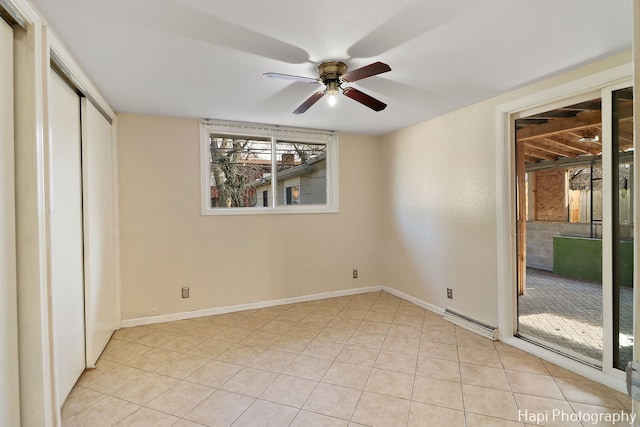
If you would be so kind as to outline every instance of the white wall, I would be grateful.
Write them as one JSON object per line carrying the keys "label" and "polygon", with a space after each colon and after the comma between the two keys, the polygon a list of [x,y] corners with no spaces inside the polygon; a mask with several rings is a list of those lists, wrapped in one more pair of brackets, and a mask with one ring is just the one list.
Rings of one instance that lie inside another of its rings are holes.
{"label": "white wall", "polygon": [[[508,261],[497,258],[496,195],[496,153],[495,108],[499,104],[630,61],[630,53],[625,53],[445,115],[392,133],[383,138],[384,146],[386,194],[384,253],[386,263],[383,272],[383,283],[437,306],[450,309],[491,325],[498,324],[498,303],[497,272],[499,263]],[[454,300],[446,298],[446,287],[454,288]]]}
{"label": "white wall", "polygon": [[[340,214],[241,215],[237,216],[200,216],[199,121],[195,120],[124,114],[118,114],[118,154],[120,193],[122,298],[122,318],[129,319],[155,314],[164,314],[219,307],[376,285],[380,284],[380,232],[381,174],[380,143],[378,138],[352,135],[339,135],[340,185]],[[180,288],[190,286],[190,299],[181,299]],[[352,268],[359,268],[359,279],[352,279]]]}

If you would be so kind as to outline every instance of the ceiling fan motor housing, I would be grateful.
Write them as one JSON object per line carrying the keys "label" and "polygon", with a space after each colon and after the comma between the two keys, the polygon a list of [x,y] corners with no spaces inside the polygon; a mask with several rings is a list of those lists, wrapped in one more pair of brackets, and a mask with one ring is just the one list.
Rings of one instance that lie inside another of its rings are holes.
{"label": "ceiling fan motor housing", "polygon": [[325,85],[329,82],[334,81],[339,82],[341,76],[347,72],[348,68],[343,62],[333,61],[327,61],[329,62],[324,62],[318,65],[317,69],[321,80]]}

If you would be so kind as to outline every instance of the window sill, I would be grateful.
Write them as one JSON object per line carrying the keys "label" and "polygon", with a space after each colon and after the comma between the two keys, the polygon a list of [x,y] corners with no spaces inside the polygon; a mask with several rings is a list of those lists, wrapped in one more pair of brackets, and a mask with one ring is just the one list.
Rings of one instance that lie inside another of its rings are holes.
{"label": "window sill", "polygon": [[241,215],[261,215],[302,214],[324,214],[339,213],[339,208],[336,206],[315,206],[303,207],[297,206],[295,207],[261,208],[222,208],[212,209],[208,208],[201,211],[201,216],[218,216]]}

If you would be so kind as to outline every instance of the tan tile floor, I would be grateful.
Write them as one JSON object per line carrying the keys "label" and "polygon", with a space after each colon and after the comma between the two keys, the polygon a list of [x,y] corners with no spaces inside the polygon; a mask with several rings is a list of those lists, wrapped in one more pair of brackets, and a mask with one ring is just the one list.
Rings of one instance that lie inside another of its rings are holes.
{"label": "tan tile floor", "polygon": [[[439,316],[384,292],[379,292],[117,330],[98,362],[98,368],[84,372],[62,409],[63,426],[297,426],[448,426],[611,425],[606,423],[594,424],[584,414],[622,414],[630,409],[630,400],[624,395],[499,342],[493,342],[446,322]],[[536,425],[533,416],[541,416],[542,422]]]}

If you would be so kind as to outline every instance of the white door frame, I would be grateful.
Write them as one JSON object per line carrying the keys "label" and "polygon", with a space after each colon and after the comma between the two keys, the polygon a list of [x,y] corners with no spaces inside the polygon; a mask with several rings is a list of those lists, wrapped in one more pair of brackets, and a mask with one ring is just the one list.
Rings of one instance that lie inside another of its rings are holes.
{"label": "white door frame", "polygon": [[14,103],[13,52],[14,34],[11,26],[0,17],[0,228],[3,234],[0,245],[0,345],[3,349],[0,353],[0,394],[4,397],[0,402],[0,425],[20,425],[20,411],[18,394],[19,386],[18,326],[17,311],[17,291],[15,223],[15,186],[14,171],[15,167],[14,146]]}
{"label": "white door frame", "polygon": [[[517,326],[517,307],[516,280],[517,262],[515,250],[516,246],[516,229],[515,172],[514,116],[518,113],[576,97],[588,92],[597,91],[623,83],[631,85],[634,66],[630,63],[619,66],[509,102],[496,106],[496,173],[497,221],[498,323],[500,340],[558,365],[621,391],[625,390],[623,373],[615,369],[605,369],[601,371],[514,337]],[[604,328],[611,328],[611,316],[604,313]],[[610,264],[602,268],[612,269]],[[607,363],[611,364],[611,355]]]}

